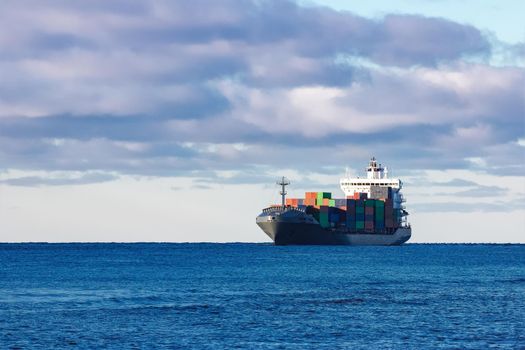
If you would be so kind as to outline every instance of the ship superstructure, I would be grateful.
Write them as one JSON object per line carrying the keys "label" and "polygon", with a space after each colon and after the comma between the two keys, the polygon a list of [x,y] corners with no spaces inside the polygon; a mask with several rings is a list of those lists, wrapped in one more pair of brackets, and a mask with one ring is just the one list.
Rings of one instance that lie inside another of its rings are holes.
{"label": "ship superstructure", "polygon": [[345,194],[345,198],[332,198],[331,192],[305,192],[305,198],[286,198],[286,188],[290,183],[284,176],[278,183],[281,188],[282,201],[280,205],[273,205],[264,209],[260,215],[256,218],[256,222],[261,228],[277,245],[298,244],[329,244],[352,245],[399,245],[411,238],[411,228],[406,219],[408,215],[404,205],[405,200],[401,193],[402,183],[400,179],[388,178],[388,171],[372,157],[366,170],[366,178],[352,177],[347,175],[340,180],[341,191]]}
{"label": "ship superstructure", "polygon": [[391,191],[390,197],[392,201],[394,209],[399,209],[400,217],[401,221],[406,221],[407,214],[405,206],[403,203],[407,201],[401,192],[403,185],[401,179],[391,178],[388,177],[388,169],[377,162],[376,158],[372,157],[369,162],[368,167],[366,167],[366,178],[354,177],[349,177],[347,172],[346,176],[340,179],[340,187],[346,197],[355,195],[353,193],[365,193],[369,199],[375,199],[388,198],[388,191]]}

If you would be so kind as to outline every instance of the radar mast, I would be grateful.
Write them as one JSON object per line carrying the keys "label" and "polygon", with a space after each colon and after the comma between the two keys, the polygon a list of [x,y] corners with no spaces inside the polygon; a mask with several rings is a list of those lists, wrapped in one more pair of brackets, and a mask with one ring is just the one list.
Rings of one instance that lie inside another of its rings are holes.
{"label": "radar mast", "polygon": [[290,184],[290,181],[286,178],[283,176],[276,184],[281,186],[280,196],[281,194],[282,200],[282,207],[285,207],[285,197],[287,193],[286,188],[286,186]]}

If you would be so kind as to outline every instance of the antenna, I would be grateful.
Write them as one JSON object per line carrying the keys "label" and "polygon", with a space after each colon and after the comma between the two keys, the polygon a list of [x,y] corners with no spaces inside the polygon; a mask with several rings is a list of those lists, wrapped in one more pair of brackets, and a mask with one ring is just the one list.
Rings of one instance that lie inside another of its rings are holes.
{"label": "antenna", "polygon": [[282,197],[282,207],[285,207],[285,197],[287,193],[286,190],[286,186],[290,184],[290,181],[283,176],[277,183],[277,185],[280,185],[282,189],[281,189],[280,193]]}

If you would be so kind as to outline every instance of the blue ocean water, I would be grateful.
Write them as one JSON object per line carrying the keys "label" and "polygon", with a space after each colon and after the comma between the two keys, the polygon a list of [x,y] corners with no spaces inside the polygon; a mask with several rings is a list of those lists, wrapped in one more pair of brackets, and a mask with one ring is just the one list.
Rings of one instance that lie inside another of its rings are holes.
{"label": "blue ocean water", "polygon": [[525,348],[525,245],[406,245],[399,247],[278,247],[267,244],[0,244],[0,348],[38,349],[65,348],[96,348],[119,349],[127,348],[248,349],[347,349],[393,348],[406,349],[437,348]]}

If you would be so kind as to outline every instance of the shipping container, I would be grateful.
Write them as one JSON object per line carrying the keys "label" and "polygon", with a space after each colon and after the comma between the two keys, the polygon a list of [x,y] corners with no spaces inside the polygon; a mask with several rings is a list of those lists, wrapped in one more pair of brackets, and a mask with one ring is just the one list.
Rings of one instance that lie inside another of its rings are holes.
{"label": "shipping container", "polygon": [[329,192],[317,192],[317,198],[318,200],[322,200],[322,199],[326,198],[330,199],[331,197],[331,193]]}
{"label": "shipping container", "polygon": [[334,199],[329,199],[329,205],[330,207],[334,207],[336,206],[335,201]]}
{"label": "shipping container", "polygon": [[316,200],[317,198],[317,192],[305,192],[305,199],[311,199]]}
{"label": "shipping container", "polygon": [[344,199],[333,199],[335,202],[335,206],[339,207],[342,206],[346,206],[346,204],[347,200],[343,198]]}
{"label": "shipping container", "polygon": [[365,215],[373,215],[374,213],[374,207],[365,207]]}
{"label": "shipping container", "polygon": [[330,227],[330,223],[328,217],[328,215],[324,213],[320,213],[319,219],[319,223],[321,227],[325,228],[329,228]]}
{"label": "shipping container", "polygon": [[330,227],[329,220],[329,207],[325,206],[321,206],[319,212],[319,222],[321,227],[325,228]]}
{"label": "shipping container", "polygon": [[312,206],[316,205],[316,199],[314,198],[305,198],[303,202],[304,205],[308,205]]}
{"label": "shipping container", "polygon": [[370,186],[370,194],[369,198],[374,199],[381,199],[388,198],[388,189],[387,187],[375,186]]}
{"label": "shipping container", "polygon": [[363,230],[365,227],[365,222],[363,221],[356,221],[356,229],[359,230]]}

